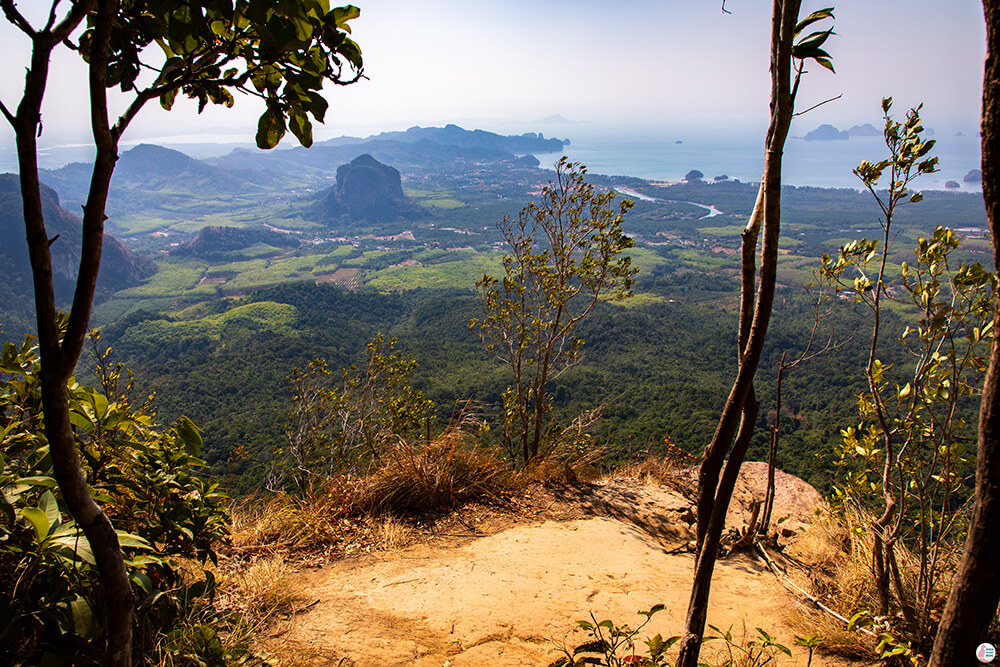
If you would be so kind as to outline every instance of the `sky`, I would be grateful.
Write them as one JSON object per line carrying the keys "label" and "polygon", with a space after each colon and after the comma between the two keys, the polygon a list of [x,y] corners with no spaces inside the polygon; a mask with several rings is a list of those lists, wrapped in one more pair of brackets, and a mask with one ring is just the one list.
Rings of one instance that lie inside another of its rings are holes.
{"label": "sky", "polygon": [[[759,0],[727,0],[725,15],[718,0],[361,0],[361,17],[351,23],[364,55],[367,79],[348,87],[329,87],[327,125],[317,128],[316,139],[448,123],[500,132],[538,131],[560,137],[583,132],[761,132],[767,123],[770,4]],[[923,102],[925,124],[941,131],[977,131],[985,37],[981,3],[972,0],[844,0],[836,7],[835,36],[827,43],[838,72],[834,75],[815,65],[805,78],[798,100],[799,109],[842,95],[795,121],[802,133],[824,122],[844,129],[856,123],[879,122],[881,97],[892,94],[899,110]],[[260,108],[253,98],[238,97],[235,109],[209,109],[199,117],[192,102],[179,103],[169,114],[150,104],[124,135],[125,144],[164,139],[199,141],[252,141]],[[43,146],[87,142],[85,72],[74,53],[60,53],[53,61],[53,77],[43,110]],[[0,100],[12,109],[20,96],[28,44],[21,34],[5,22],[0,29]],[[12,130],[0,132],[0,151],[12,147]],[[802,15],[828,4],[805,0]],[[574,123],[540,122],[556,113]],[[32,0],[20,5],[35,10],[48,4]]]}

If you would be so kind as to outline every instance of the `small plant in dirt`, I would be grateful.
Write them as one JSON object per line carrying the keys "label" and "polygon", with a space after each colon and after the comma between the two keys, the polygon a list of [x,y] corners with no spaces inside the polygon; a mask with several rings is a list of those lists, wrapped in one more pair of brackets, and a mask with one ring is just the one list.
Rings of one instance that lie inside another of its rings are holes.
{"label": "small plant in dirt", "polygon": [[634,629],[627,625],[618,625],[612,620],[597,621],[592,612],[589,620],[577,620],[578,627],[587,633],[588,640],[572,648],[563,646],[555,650],[564,653],[548,667],[569,667],[583,665],[600,665],[608,667],[622,667],[626,666],[651,667],[669,664],[665,653],[681,638],[675,637],[663,639],[662,634],[658,634],[644,642],[648,650],[648,655],[636,654],[636,639],[641,631],[650,621],[651,617],[665,608],[663,604],[657,604],[648,610],[637,612],[646,619]]}
{"label": "small plant in dirt", "polygon": [[776,664],[779,655],[784,653],[788,658],[792,656],[790,649],[777,642],[776,638],[760,627],[756,628],[756,637],[747,640],[744,633],[744,640],[737,640],[732,633],[732,626],[724,631],[713,625],[708,626],[720,635],[703,638],[703,643],[722,639],[725,645],[717,654],[717,667],[762,667],[769,665]]}
{"label": "small plant in dirt", "polygon": [[[548,667],[571,667],[589,665],[608,667],[656,667],[672,664],[666,653],[681,639],[678,635],[664,639],[660,633],[643,641],[647,649],[645,654],[636,652],[639,634],[655,614],[665,609],[664,604],[657,604],[648,610],[637,612],[646,619],[635,628],[609,620],[598,621],[592,612],[589,620],[577,620],[578,627],[587,633],[587,640],[573,647],[561,646],[554,650],[563,653]],[[714,652],[713,661],[703,664],[707,667],[763,667],[777,664],[780,655],[792,656],[790,649],[778,642],[775,637],[762,628],[755,628],[756,634],[749,639],[735,637],[730,626],[726,631],[710,624],[709,627],[718,634],[704,637],[701,644],[723,641],[723,646]],[[807,636],[796,636],[796,643],[809,649],[810,665],[815,648],[825,641],[823,637]]]}
{"label": "small plant in dirt", "polygon": [[827,641],[824,637],[813,635],[795,635],[795,644],[807,648],[809,653],[806,667],[811,667],[811,663],[816,649]]}
{"label": "small plant in dirt", "polygon": [[897,665],[920,664],[910,642],[903,639],[889,629],[885,618],[876,617],[870,610],[864,610],[853,615],[848,624],[848,631],[854,631],[869,627],[878,640],[876,653],[884,663]]}

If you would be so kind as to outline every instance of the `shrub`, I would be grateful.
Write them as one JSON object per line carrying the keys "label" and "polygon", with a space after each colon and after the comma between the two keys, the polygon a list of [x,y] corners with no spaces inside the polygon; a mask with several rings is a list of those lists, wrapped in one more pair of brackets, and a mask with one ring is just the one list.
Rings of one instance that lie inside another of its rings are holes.
{"label": "shrub", "polygon": [[[70,409],[83,469],[94,496],[115,524],[138,605],[133,645],[137,656],[155,655],[220,664],[219,660],[250,656],[245,647],[223,643],[225,632],[235,620],[214,610],[213,600],[216,589],[214,576],[202,567],[198,577],[187,576],[179,564],[186,557],[202,565],[216,561],[216,550],[227,531],[226,499],[215,486],[192,472],[205,463],[197,456],[202,442],[197,427],[186,418],[163,430],[154,425],[149,399],[134,401],[131,380],[118,365],[111,366],[107,352],[97,355],[101,390],[70,381]],[[101,664],[104,644],[103,605],[94,559],[85,536],[66,511],[55,480],[43,428],[37,345],[29,337],[20,347],[7,343],[0,354],[0,586],[0,661],[6,664],[75,663]]]}

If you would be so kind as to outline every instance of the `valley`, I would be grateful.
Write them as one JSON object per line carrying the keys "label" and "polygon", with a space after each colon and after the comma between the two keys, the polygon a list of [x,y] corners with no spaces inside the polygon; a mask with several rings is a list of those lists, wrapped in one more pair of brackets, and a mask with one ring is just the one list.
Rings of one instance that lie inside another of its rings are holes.
{"label": "valley", "polygon": [[[508,381],[466,326],[480,312],[473,286],[484,273],[499,274],[505,249],[496,223],[517,213],[551,180],[558,141],[532,135],[505,137],[448,126],[364,139],[345,139],[266,153],[239,149],[223,157],[200,161],[164,147],[141,145],[122,154],[110,196],[108,230],[156,271],[105,291],[92,320],[143,388],[155,391],[162,420],[188,415],[205,429],[206,454],[215,472],[235,490],[254,487],[265,474],[273,451],[282,444],[289,395],[285,379],[293,368],[321,356],[334,370],[354,364],[376,332],[400,338],[400,346],[418,362],[415,383],[436,405],[437,428],[443,428],[458,405],[470,400],[493,412]],[[596,435],[610,462],[657,449],[666,438],[693,453],[711,436],[735,360],[732,340],[737,306],[739,237],[756,197],[757,185],[730,180],[655,183],[628,177],[590,174],[596,186],[617,189],[635,202],[624,227],[636,244],[628,253],[639,271],[631,300],[600,307],[584,326],[585,357],[552,386],[555,414],[568,421],[581,411],[603,405],[604,416]],[[781,352],[802,349],[812,324],[810,300],[802,286],[812,281],[821,256],[852,239],[880,234],[876,204],[861,191],[786,187],[779,277],[781,306],[761,370],[763,391],[773,385]],[[855,419],[854,397],[862,388],[862,374],[853,365],[861,342],[837,349],[788,379],[783,467],[824,489],[831,476],[827,455],[841,427]],[[895,259],[907,258],[916,239],[943,222],[964,231],[963,258],[986,258],[985,217],[981,196],[928,191],[923,202],[900,210]],[[42,175],[67,211],[78,207],[88,172],[85,165],[72,164]],[[7,299],[3,335],[13,340],[28,331],[30,307],[23,290]],[[750,454],[761,457],[766,447],[767,416],[763,415]],[[17,242],[15,215],[6,213],[6,245]],[[838,330],[854,329],[861,314],[844,311]]]}

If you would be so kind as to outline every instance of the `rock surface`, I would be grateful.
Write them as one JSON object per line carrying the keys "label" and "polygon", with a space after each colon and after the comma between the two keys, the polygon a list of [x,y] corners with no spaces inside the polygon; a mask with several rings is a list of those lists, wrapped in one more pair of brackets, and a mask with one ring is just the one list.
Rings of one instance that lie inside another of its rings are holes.
{"label": "rock surface", "polygon": [[[82,220],[79,216],[63,208],[55,190],[43,184],[40,189],[45,226],[49,237],[57,302],[65,308],[71,300],[79,264],[82,233]],[[0,259],[4,259],[7,267],[0,275],[8,282],[23,282],[30,289],[30,264],[26,242],[21,193],[18,177],[14,174],[0,174]],[[103,240],[101,264],[97,287],[98,297],[134,285],[155,272],[153,261],[135,255],[114,237],[106,233]],[[32,298],[30,290],[25,296]]]}

